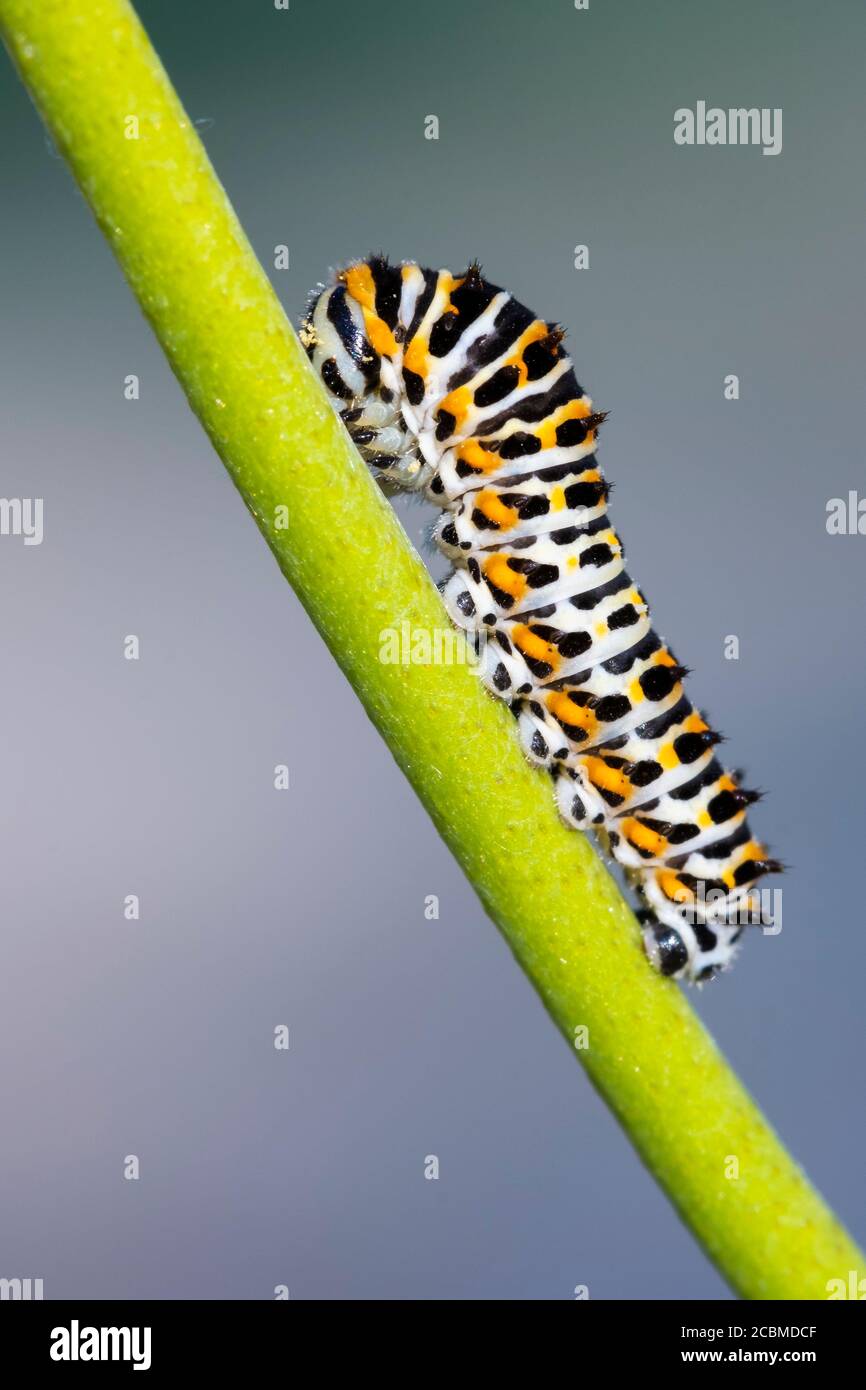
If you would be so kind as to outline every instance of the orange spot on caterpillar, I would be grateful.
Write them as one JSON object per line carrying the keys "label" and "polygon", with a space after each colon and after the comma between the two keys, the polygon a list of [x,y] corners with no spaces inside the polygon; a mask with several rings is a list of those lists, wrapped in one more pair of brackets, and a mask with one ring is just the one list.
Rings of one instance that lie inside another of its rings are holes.
{"label": "orange spot on caterpillar", "polygon": [[509,565],[507,556],[500,554],[496,554],[486,561],[483,567],[483,574],[494,587],[516,599],[522,597],[527,587],[525,577],[512,569]]}

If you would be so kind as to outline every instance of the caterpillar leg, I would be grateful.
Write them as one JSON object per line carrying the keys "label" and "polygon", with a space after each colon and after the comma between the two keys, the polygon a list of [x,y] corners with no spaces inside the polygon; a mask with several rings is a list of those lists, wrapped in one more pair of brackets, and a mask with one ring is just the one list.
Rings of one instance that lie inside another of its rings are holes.
{"label": "caterpillar leg", "polygon": [[521,700],[518,712],[518,727],[521,746],[528,759],[537,766],[550,769],[563,755],[564,751],[559,740],[555,737],[548,723],[538,715],[532,700]]}
{"label": "caterpillar leg", "polygon": [[518,684],[524,680],[525,671],[521,662],[517,659],[505,634],[494,631],[490,632],[483,628],[463,627],[468,635],[472,634],[478,660],[476,673],[489,691],[500,699],[511,700],[518,694],[526,689],[525,683]]}
{"label": "caterpillar leg", "polygon": [[449,616],[456,626],[475,631],[485,626],[492,628],[496,625],[496,615],[490,614],[487,622],[479,610],[479,587],[468,574],[465,568],[459,567],[451,574],[442,589],[442,596]]}
{"label": "caterpillar leg", "polygon": [[565,822],[574,828],[582,830],[591,830],[603,825],[606,815],[606,808],[579,767],[559,766],[555,787],[558,810]]}

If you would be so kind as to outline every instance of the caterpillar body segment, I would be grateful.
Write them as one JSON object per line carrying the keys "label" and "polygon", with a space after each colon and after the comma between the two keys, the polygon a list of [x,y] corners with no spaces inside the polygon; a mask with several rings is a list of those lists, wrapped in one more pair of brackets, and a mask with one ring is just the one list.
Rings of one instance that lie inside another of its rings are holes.
{"label": "caterpillar body segment", "polygon": [[475,263],[461,275],[373,258],[350,265],[313,296],[301,329],[301,338],[345,425],[368,464],[390,484],[422,493],[442,510],[434,539],[455,566],[442,591],[447,611],[480,650],[481,676],[491,693],[511,703],[526,756],[552,773],[559,811],[571,826],[598,831],[643,898],[644,941],[651,963],[664,974],[700,982],[730,964],[744,923],[756,909],[755,883],[781,867],[750,834],[746,809],[755,799],[716,759],[717,735],[684,693],[685,669],[653,629],[646,599],[625,568],[623,547],[606,511],[610,489],[594,453],[602,420],[577,380],[558,325],[543,320],[483,276]]}

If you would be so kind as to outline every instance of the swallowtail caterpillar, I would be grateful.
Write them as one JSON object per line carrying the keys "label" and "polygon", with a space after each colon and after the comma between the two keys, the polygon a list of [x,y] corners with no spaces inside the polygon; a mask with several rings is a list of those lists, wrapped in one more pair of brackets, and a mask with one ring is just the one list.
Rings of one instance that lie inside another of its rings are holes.
{"label": "swallowtail caterpillar", "polygon": [[511,705],[527,757],[552,773],[560,813],[572,827],[597,832],[640,893],[644,941],[650,962],[665,975],[702,982],[730,964],[744,921],[757,911],[756,883],[781,867],[748,830],[747,807],[758,798],[720,765],[714,749],[721,740],[684,694],[685,669],[653,629],[644,595],[626,572],[623,549],[606,511],[609,489],[595,457],[597,434],[603,419],[578,383],[559,326],[539,318],[506,291],[487,281],[474,262],[461,276],[373,257],[350,265],[313,296],[301,328],[302,341],[351,437],[372,469],[392,484],[421,493],[441,509],[435,541],[455,566],[442,591],[450,617],[478,647],[486,687]]}

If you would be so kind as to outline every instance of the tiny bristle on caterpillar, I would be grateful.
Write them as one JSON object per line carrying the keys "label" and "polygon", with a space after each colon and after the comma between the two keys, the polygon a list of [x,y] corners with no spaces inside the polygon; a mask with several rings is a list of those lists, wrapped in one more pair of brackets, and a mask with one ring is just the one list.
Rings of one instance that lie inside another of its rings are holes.
{"label": "tiny bristle on caterpillar", "polygon": [[623,548],[606,512],[611,487],[602,475],[594,449],[607,412],[597,411],[576,378],[561,325],[542,319],[484,276],[475,259],[458,275],[409,262],[393,265],[381,252],[343,268],[310,300],[300,337],[350,435],[383,484],[420,493],[442,510],[433,538],[455,567],[442,588],[448,614],[474,645],[486,688],[513,708],[523,750],[532,762],[551,771],[559,811],[570,826],[599,833],[640,894],[644,941],[650,962],[664,975],[702,982],[730,964],[745,924],[770,922],[757,882],[783,867],[751,834],[745,813],[761,794],[747,790],[716,759],[719,736],[690,702],[683,684],[688,672],[654,630],[644,595],[626,571]]}

